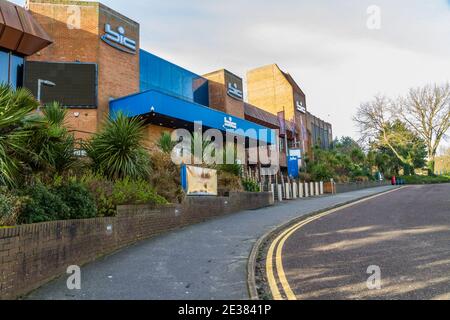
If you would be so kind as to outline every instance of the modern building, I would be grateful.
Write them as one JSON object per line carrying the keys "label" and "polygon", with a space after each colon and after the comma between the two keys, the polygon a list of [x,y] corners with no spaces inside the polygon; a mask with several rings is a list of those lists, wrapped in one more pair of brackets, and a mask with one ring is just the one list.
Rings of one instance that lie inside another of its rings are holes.
{"label": "modern building", "polygon": [[[42,103],[57,101],[69,109],[67,124],[78,139],[86,139],[99,130],[104,120],[109,115],[121,112],[129,116],[138,116],[146,122],[146,139],[149,150],[154,147],[162,132],[183,128],[193,131],[195,123],[201,121],[204,129],[217,129],[223,132],[236,129],[248,148],[251,141],[280,145],[282,168],[287,166],[288,150],[299,151],[302,155],[317,143],[325,147],[331,140],[331,125],[322,122],[308,113],[305,94],[289,74],[284,72],[275,64],[248,72],[248,103],[244,101],[244,90],[243,79],[230,71],[223,69],[203,75],[196,74],[140,48],[140,24],[98,2],[63,0],[28,0],[25,9],[1,0],[0,41],[1,81],[29,88],[36,96],[39,91]],[[52,88],[39,86],[40,80],[48,81],[55,84]],[[280,130],[280,136],[274,137],[271,129]]]}
{"label": "modern building", "polygon": [[282,71],[276,63],[251,70],[247,74],[248,102],[274,115],[284,114],[285,121],[292,123],[292,130],[287,130],[289,150],[300,151],[303,157],[306,153],[312,154],[312,146],[317,144],[324,148],[328,148],[332,140],[332,128],[331,124],[322,121],[311,114],[308,110],[307,100],[304,92],[290,74]]}
{"label": "modern building", "polygon": [[0,83],[5,83],[10,84],[13,88],[23,86],[24,58],[34,54],[52,43],[52,41],[50,37],[31,14],[25,9],[10,2],[1,0],[0,3]]}

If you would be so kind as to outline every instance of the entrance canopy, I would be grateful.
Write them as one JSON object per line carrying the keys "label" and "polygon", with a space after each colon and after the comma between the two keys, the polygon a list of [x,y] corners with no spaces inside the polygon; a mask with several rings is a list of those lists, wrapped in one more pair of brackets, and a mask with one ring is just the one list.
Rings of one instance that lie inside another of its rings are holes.
{"label": "entrance canopy", "polygon": [[203,127],[220,130],[224,132],[234,132],[238,135],[242,135],[250,139],[272,144],[276,143],[275,136],[271,129],[260,125],[192,102],[154,90],[150,90],[144,92],[114,100],[110,102],[110,111],[113,115],[121,112],[130,117],[141,116],[145,117],[151,115],[163,119],[172,119],[171,123],[187,123],[202,122]]}

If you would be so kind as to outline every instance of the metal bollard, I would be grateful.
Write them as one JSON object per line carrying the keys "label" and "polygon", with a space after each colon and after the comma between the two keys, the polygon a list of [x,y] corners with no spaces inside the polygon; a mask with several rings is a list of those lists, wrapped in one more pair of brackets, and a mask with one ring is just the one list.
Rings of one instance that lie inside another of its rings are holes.
{"label": "metal bollard", "polygon": [[314,183],[312,182],[310,182],[310,193],[311,197],[314,197],[315,195],[314,187]]}
{"label": "metal bollard", "polygon": [[320,186],[319,182],[316,182],[315,185],[315,192],[316,196],[320,196]]}
{"label": "metal bollard", "polygon": [[308,198],[310,196],[309,191],[309,184],[307,183],[304,184],[305,190],[305,197]]}
{"label": "metal bollard", "polygon": [[272,194],[273,202],[274,204],[275,202],[275,184],[271,184],[270,186]]}
{"label": "metal bollard", "polygon": [[324,195],[324,183],[322,180],[320,183],[320,195]]}
{"label": "metal bollard", "polygon": [[300,182],[298,185],[299,194],[299,198],[304,198],[304,184]]}

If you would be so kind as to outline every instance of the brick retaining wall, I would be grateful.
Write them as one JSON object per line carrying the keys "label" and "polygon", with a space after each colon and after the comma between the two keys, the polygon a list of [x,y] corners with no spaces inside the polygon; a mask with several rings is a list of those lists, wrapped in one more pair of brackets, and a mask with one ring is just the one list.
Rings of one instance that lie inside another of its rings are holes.
{"label": "brick retaining wall", "polygon": [[0,299],[14,299],[39,287],[52,279],[65,273],[68,266],[73,265],[82,265],[138,241],[152,237],[165,232],[207,220],[216,217],[241,211],[265,207],[273,204],[271,193],[234,193],[227,197],[189,197],[182,205],[165,207],[154,211],[147,206],[124,206],[118,207],[118,216],[113,218],[101,218],[82,220],[60,221],[36,224],[0,229]]}

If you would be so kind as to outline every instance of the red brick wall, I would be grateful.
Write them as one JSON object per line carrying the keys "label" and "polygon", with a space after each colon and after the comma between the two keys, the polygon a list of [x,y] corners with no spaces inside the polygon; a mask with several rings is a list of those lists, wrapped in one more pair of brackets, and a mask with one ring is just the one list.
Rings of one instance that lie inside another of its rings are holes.
{"label": "red brick wall", "polygon": [[[168,231],[216,217],[248,209],[255,209],[271,205],[273,200],[270,193],[237,193],[227,197],[199,197],[187,198],[184,204],[176,207],[169,207],[157,210],[152,210],[146,206],[120,206],[118,216],[113,218],[100,218],[84,220],[62,221],[20,226],[13,228],[0,229],[0,299],[14,299],[39,287],[54,278],[64,274],[70,265],[82,265],[130,244]],[[108,225],[113,227],[111,233],[107,229]]]}
{"label": "red brick wall", "polygon": [[[139,39],[140,27],[138,23],[97,2],[93,2],[66,0],[29,0],[28,8],[32,14],[52,38],[55,42],[45,49],[26,59],[33,61],[72,62],[78,61],[89,63],[98,63],[98,108],[84,112],[80,109],[72,110],[69,115],[80,111],[82,115],[78,120],[70,116],[67,122],[70,129],[80,131],[75,137],[80,138],[87,138],[90,132],[96,132],[109,112],[109,102],[111,98],[118,98],[139,92]],[[100,37],[105,33],[105,23],[109,23],[114,30],[121,25],[126,31],[126,36],[137,41],[137,50],[135,55],[122,52],[104,43]],[[74,8],[78,8],[80,13],[80,29],[69,27]]]}

